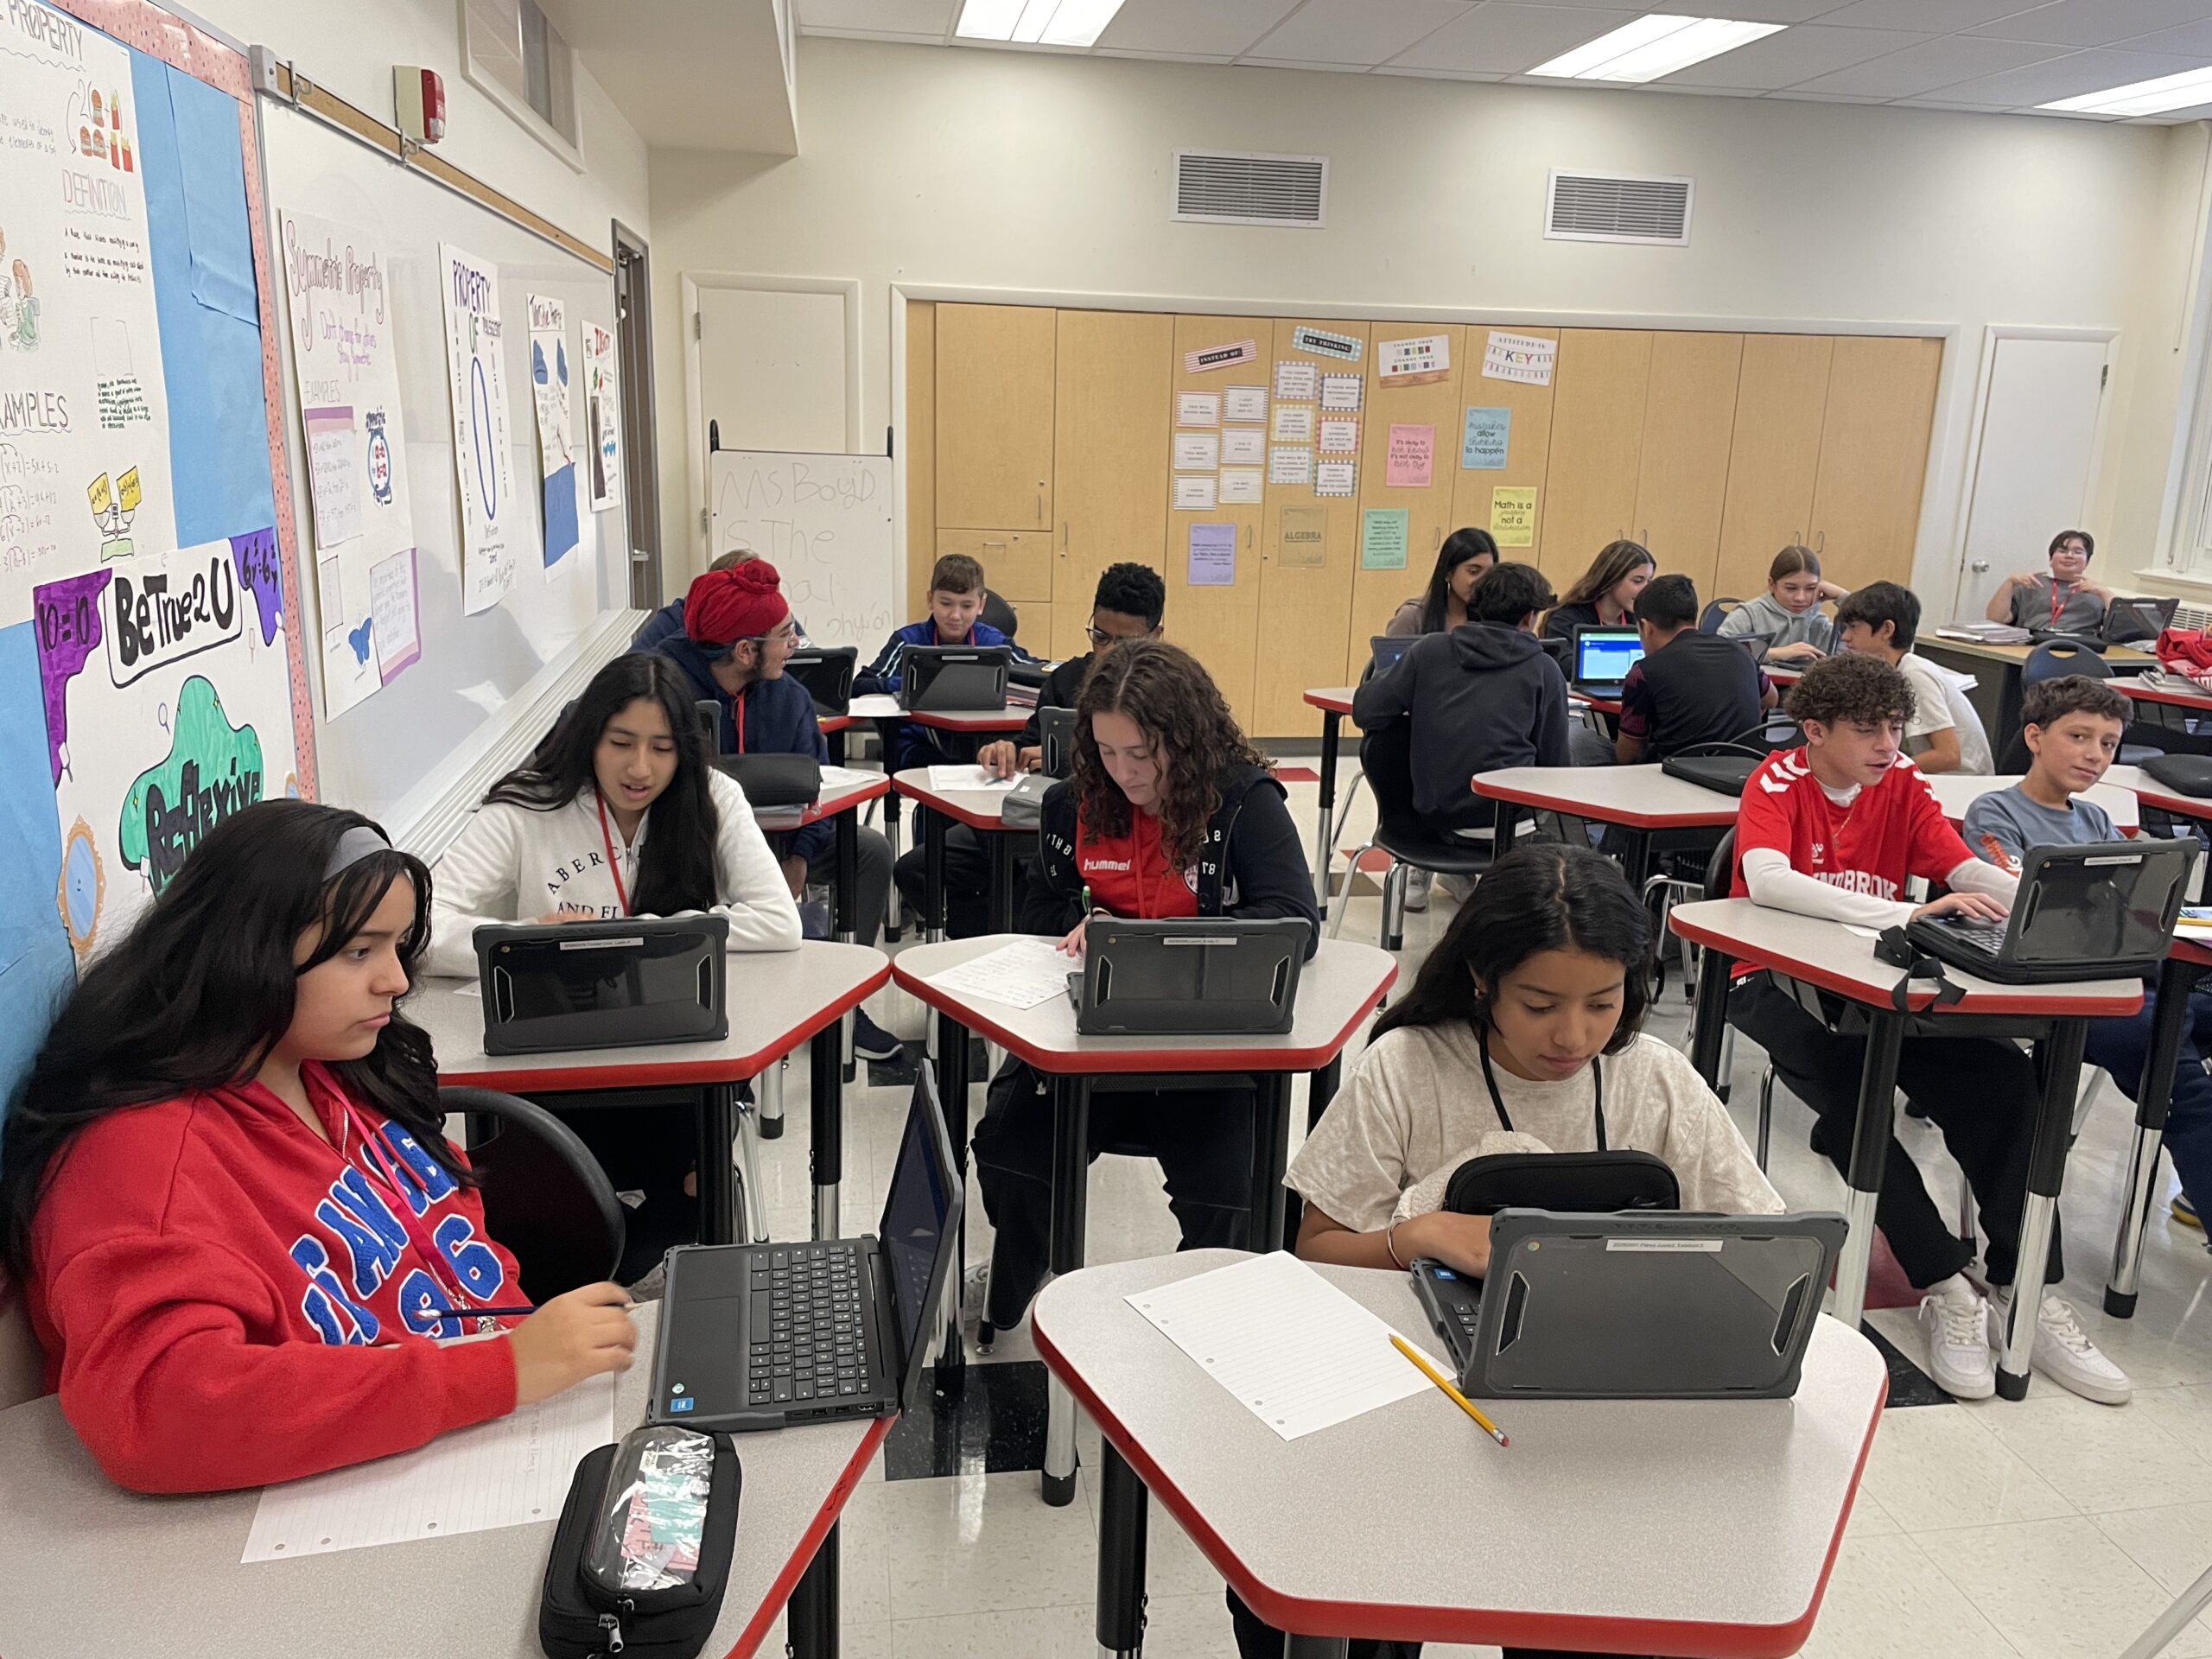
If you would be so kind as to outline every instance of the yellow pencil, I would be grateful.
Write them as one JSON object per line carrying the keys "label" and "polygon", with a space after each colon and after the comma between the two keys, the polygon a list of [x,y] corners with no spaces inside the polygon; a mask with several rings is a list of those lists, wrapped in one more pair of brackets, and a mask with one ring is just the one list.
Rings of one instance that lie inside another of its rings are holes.
{"label": "yellow pencil", "polygon": [[1507,1435],[1421,1354],[1394,1332],[1390,1338],[1395,1346],[1502,1447],[1510,1444]]}

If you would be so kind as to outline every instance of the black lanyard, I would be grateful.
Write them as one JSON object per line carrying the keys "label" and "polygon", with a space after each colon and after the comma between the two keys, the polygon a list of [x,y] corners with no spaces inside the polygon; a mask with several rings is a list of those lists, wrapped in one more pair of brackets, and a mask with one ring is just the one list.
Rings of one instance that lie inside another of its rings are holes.
{"label": "black lanyard", "polygon": [[[1488,1051],[1486,1031],[1478,1029],[1477,1034],[1484,1077],[1495,1110],[1502,1126],[1507,1132],[1512,1132],[1514,1128],[1496,1083]],[[1593,1112],[1595,1145],[1598,1151],[1608,1150],[1603,1109],[1603,1090],[1601,1061],[1594,1056],[1590,1065],[1593,1084]]]}

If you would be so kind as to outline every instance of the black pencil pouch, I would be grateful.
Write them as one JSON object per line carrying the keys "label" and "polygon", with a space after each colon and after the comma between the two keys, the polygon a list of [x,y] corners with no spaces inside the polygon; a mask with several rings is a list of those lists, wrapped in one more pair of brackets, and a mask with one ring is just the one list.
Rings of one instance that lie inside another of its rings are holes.
{"label": "black pencil pouch", "polygon": [[589,1453],[579,1462],[552,1543],[541,1600],[538,1639],[549,1659],[690,1659],[702,1649],[719,1616],[735,1540],[742,1472],[731,1436],[651,1424]]}

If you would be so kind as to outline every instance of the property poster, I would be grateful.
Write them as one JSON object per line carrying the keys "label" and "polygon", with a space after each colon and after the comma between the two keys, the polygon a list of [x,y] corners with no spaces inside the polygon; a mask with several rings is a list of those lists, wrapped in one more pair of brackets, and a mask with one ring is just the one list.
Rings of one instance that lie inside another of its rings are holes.
{"label": "property poster", "polygon": [[308,215],[288,213],[283,217],[281,241],[294,370],[305,432],[315,558],[317,631],[325,719],[335,719],[387,683],[410,661],[410,641],[385,638],[391,610],[378,622],[376,570],[405,569],[411,588],[416,544],[407,474],[405,422],[400,401],[388,287],[390,264],[382,250],[347,227]]}
{"label": "property poster", "polygon": [[589,487],[591,510],[597,512],[618,506],[621,501],[621,464],[620,428],[620,400],[613,334],[588,321],[582,326],[588,440],[590,446]]}
{"label": "property poster", "polygon": [[453,417],[455,475],[461,507],[463,609],[469,615],[488,609],[512,590],[517,580],[521,526],[528,521],[518,505],[511,445],[511,420],[504,375],[504,356],[497,267],[448,244],[441,244],[442,301],[447,328],[448,390]]}
{"label": "property poster", "polygon": [[578,537],[577,481],[573,443],[564,307],[558,298],[533,295],[528,297],[531,370],[543,486],[543,563],[550,568],[576,545]]}

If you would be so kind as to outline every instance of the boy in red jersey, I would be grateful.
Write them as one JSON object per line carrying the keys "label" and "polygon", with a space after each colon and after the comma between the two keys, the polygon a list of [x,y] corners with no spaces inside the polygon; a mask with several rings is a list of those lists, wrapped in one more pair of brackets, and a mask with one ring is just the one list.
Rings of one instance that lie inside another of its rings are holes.
{"label": "boy in red jersey", "polygon": [[[1805,728],[1805,746],[1776,753],[1747,783],[1738,823],[1732,897],[1862,927],[1885,928],[1923,914],[2003,918],[2018,885],[2012,875],[1973,857],[1901,744],[1913,707],[1913,687],[1899,671],[1871,656],[1848,653],[1815,663],[1792,690],[1786,707]],[[1897,1084],[1941,1130],[1973,1189],[1988,1245],[1986,1277],[2001,1297],[2014,1276],[2037,1086],[2029,1056],[2009,1040],[1909,1035],[1898,1058]],[[1876,1219],[1908,1278],[1925,1293],[1920,1318],[1929,1336],[1931,1376],[1954,1396],[1986,1398],[1995,1389],[1992,1343],[2002,1329],[1965,1273],[1975,1249],[1951,1231],[1906,1149],[1891,1135]],[[1848,1160],[1866,1046],[1864,1036],[1840,1034],[1758,970],[1741,971],[1729,1002],[1729,1021],[1767,1052],[1783,1080],[1819,1117],[1812,1144],[1843,1170]],[[2044,1298],[2036,1344],[2088,1344],[2063,1300]],[[1950,893],[1917,907],[1904,896],[1910,877],[1943,883]],[[2055,1220],[2045,1281],[2063,1277]],[[2097,1355],[2123,1393],[2126,1379]],[[1842,1005],[1822,994],[1832,1020]]]}

